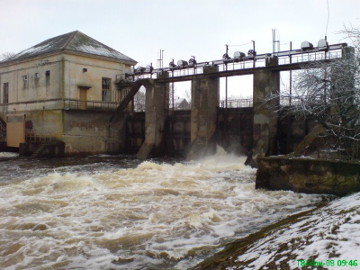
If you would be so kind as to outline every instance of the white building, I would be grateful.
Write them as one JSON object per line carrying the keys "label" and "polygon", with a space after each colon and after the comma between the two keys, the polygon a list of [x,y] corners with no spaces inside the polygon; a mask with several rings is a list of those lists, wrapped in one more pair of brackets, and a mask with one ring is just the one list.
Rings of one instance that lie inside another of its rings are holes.
{"label": "white building", "polygon": [[11,147],[20,147],[20,143],[51,140],[55,138],[65,143],[65,152],[69,154],[76,153],[99,153],[114,150],[115,137],[110,136],[108,130],[108,121],[121,99],[121,94],[115,87],[115,81],[124,78],[124,74],[131,71],[132,66],[136,64],[135,60],[95,40],[79,31],[75,31],[46,40],[0,63],[0,116],[6,123],[7,137],[7,145]]}

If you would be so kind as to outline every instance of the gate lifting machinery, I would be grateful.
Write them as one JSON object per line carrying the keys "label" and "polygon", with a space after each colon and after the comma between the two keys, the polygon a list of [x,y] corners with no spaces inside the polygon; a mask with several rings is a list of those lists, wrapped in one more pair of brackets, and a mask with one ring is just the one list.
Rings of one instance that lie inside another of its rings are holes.
{"label": "gate lifting machinery", "polygon": [[301,48],[299,49],[282,51],[271,53],[259,54],[253,49],[248,50],[247,54],[240,51],[235,51],[232,58],[228,55],[228,46],[226,47],[226,51],[223,55],[221,60],[208,61],[197,63],[195,56],[191,56],[191,57],[188,61],[184,60],[178,60],[175,65],[175,62],[173,58],[169,63],[169,66],[156,69],[153,68],[152,64],[145,67],[141,66],[135,67],[132,73],[127,73],[125,77],[130,77],[134,78],[134,76],[139,75],[158,73],[164,71],[171,72],[175,70],[202,67],[212,65],[210,66],[227,65],[231,63],[235,63],[249,61],[254,61],[253,69],[255,66],[255,61],[259,60],[263,60],[267,58],[272,56],[283,57],[290,57],[296,55],[300,55],[310,53],[325,52],[325,60],[326,58],[326,52],[336,50],[340,50],[348,44],[344,43],[337,44],[329,45],[326,39],[320,39],[316,47],[315,48],[311,42],[305,41],[301,43]]}

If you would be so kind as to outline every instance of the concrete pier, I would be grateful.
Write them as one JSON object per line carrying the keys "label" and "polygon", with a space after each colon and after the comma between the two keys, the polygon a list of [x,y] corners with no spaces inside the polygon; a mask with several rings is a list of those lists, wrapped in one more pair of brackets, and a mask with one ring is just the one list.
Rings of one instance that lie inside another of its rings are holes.
{"label": "concrete pier", "polygon": [[[137,154],[137,158],[142,159],[146,159],[151,157],[160,155],[164,152],[162,150],[163,142],[165,121],[168,114],[169,104],[169,83],[154,83],[156,84],[146,86],[146,93],[145,116],[145,140]],[[165,72],[160,74],[159,73],[159,78],[167,78],[169,73]]]}
{"label": "concrete pier", "polygon": [[[280,89],[280,72],[269,69],[260,69],[254,71],[253,97],[254,111],[253,134],[253,149],[252,158],[254,161],[259,157],[263,157],[276,152],[276,146],[277,124],[278,120],[277,109],[279,105],[279,97],[278,92]],[[278,65],[278,59],[275,55],[266,59],[266,67],[273,67]],[[268,101],[266,106],[264,101]]]}
{"label": "concrete pier", "polygon": [[[216,144],[213,138],[216,130],[217,116],[217,110],[219,103],[219,77],[206,76],[198,78],[192,80],[191,95],[192,95],[191,110],[191,148],[188,154],[188,158],[193,159],[215,151],[216,147]],[[218,66],[205,66],[203,72],[205,74],[214,73],[218,72]]]}

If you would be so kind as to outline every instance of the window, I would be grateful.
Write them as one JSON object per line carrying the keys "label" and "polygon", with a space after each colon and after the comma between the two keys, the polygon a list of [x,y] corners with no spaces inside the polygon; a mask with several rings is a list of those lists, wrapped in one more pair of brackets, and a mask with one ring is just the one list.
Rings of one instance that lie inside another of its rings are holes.
{"label": "window", "polygon": [[102,101],[105,102],[111,102],[111,91],[107,90],[103,90],[102,93]]}
{"label": "window", "polygon": [[40,77],[39,73],[35,73],[34,75],[34,79],[35,87],[38,87],[39,85],[39,81]]}
{"label": "window", "polygon": [[49,86],[50,84],[50,71],[49,70],[45,72],[45,74],[46,80],[45,78],[46,82],[46,86]]}
{"label": "window", "polygon": [[111,79],[109,78],[102,78],[102,89],[105,90],[111,90],[110,87],[111,83]]}
{"label": "window", "polygon": [[26,75],[22,76],[23,80],[23,89],[27,89],[28,87],[28,77],[29,76]]}
{"label": "window", "polygon": [[3,86],[3,103],[5,104],[9,103],[9,83],[4,83]]}
{"label": "window", "polygon": [[111,79],[109,78],[102,78],[102,101],[107,102],[111,102]]}

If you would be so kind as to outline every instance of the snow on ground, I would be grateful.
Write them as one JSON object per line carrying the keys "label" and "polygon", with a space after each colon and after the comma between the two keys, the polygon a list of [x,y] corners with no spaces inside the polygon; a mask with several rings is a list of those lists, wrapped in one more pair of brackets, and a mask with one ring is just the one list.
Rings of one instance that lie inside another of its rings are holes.
{"label": "snow on ground", "polygon": [[239,266],[233,266],[226,268],[227,270],[244,269],[250,270],[259,269],[274,269],[275,264],[277,269],[360,269],[360,192],[349,196],[337,199],[331,202],[326,206],[315,211],[292,224],[283,227],[274,231],[265,237],[251,244],[246,253],[239,256],[235,262]]}

